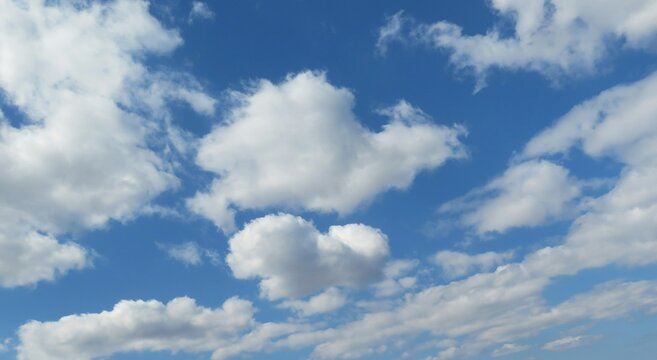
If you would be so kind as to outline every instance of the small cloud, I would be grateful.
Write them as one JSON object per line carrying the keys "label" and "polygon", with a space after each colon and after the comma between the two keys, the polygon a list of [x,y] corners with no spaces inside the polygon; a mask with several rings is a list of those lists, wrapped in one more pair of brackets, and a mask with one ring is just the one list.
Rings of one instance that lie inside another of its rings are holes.
{"label": "small cloud", "polygon": [[569,336],[562,338],[546,343],[542,348],[549,351],[560,351],[577,347],[588,344],[600,338],[600,336],[588,336],[580,335],[578,336]]}
{"label": "small cloud", "polygon": [[184,243],[175,245],[167,244],[158,244],[158,247],[163,250],[173,259],[181,262],[187,265],[195,266],[203,264],[206,260],[211,264],[215,266],[219,265],[221,262],[220,254],[214,250],[202,248],[195,242],[186,242]]}
{"label": "small cloud", "polygon": [[384,25],[379,28],[378,38],[376,44],[376,50],[379,55],[386,55],[390,42],[403,41],[404,39],[403,34],[404,26],[408,19],[404,16],[403,9],[391,16],[388,16]]}
{"label": "small cloud", "polygon": [[193,1],[191,10],[188,19],[188,21],[190,24],[198,20],[210,20],[214,18],[215,14],[213,10],[205,3],[200,1]]}
{"label": "small cloud", "polygon": [[336,288],[329,288],[328,290],[318,295],[312,297],[306,301],[298,300],[286,300],[279,305],[280,308],[285,308],[293,310],[304,316],[309,316],[334,311],[344,306],[347,301],[346,297]]}
{"label": "small cloud", "polygon": [[1,342],[0,343],[0,353],[6,352],[10,351],[12,340],[11,338],[8,338]]}
{"label": "small cloud", "polygon": [[515,353],[522,352],[528,350],[530,347],[527,345],[522,345],[510,343],[507,343],[498,348],[493,351],[491,355],[494,357],[497,357],[509,355]]}
{"label": "small cloud", "polygon": [[493,269],[500,265],[504,264],[513,258],[514,254],[512,251],[502,253],[494,252],[488,252],[474,255],[470,255],[465,253],[450,251],[440,251],[431,258],[432,262],[441,268],[444,275],[451,279],[463,276],[476,270],[483,271],[488,271]]}

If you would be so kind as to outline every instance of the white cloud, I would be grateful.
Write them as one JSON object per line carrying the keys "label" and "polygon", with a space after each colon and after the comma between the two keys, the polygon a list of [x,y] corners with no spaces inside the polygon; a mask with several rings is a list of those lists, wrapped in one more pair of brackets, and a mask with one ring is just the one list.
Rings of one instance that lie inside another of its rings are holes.
{"label": "white cloud", "polygon": [[33,0],[28,2],[4,1],[0,3],[0,88],[3,94],[3,106],[12,106],[12,120],[0,115],[0,167],[4,170],[0,182],[0,247],[13,249],[13,259],[2,262],[14,266],[10,271],[3,267],[0,286],[29,285],[89,265],[88,252],[74,244],[58,242],[56,238],[69,232],[102,227],[110,220],[126,221],[136,216],[142,207],[160,193],[177,185],[177,180],[164,153],[176,141],[168,135],[183,133],[173,127],[165,106],[170,100],[188,102],[197,110],[210,114],[212,101],[188,75],[163,72],[155,73],[148,70],[143,62],[148,56],[167,54],[183,42],[177,31],[164,28],[149,12],[147,2],[120,0],[110,2],[48,1]]}
{"label": "white cloud", "polygon": [[207,4],[201,1],[193,1],[188,20],[191,23],[197,20],[207,20],[215,18],[215,14],[212,10]]}
{"label": "white cloud", "polygon": [[414,288],[417,282],[417,278],[414,276],[405,276],[419,265],[419,261],[415,260],[392,260],[384,267],[384,279],[374,285],[375,293],[376,297],[386,297],[398,294],[404,291]]}
{"label": "white cloud", "polygon": [[344,306],[347,302],[347,298],[336,288],[330,288],[325,291],[317,295],[312,297],[305,301],[301,300],[287,300],[281,303],[278,307],[290,309],[304,316],[310,316],[334,311]]}
{"label": "white cloud", "polygon": [[[657,6],[652,0],[630,0],[621,2],[612,0],[493,0],[488,2],[495,13],[505,21],[514,24],[510,35],[501,27],[494,26],[484,34],[466,35],[460,26],[444,21],[428,24],[414,24],[412,28],[404,30],[405,36],[415,41],[429,44],[437,48],[450,52],[450,60],[457,68],[473,70],[480,78],[479,86],[483,86],[484,77],[490,69],[523,70],[536,71],[550,77],[594,72],[609,49],[620,44],[628,48],[646,48],[654,45],[657,33]],[[398,40],[400,36],[392,36],[382,29],[395,29],[394,24],[412,23],[392,16],[381,30],[378,46],[385,49],[388,42]]]}
{"label": "white cloud", "polygon": [[434,338],[461,339],[462,344],[447,352],[452,355],[471,356],[478,354],[496,344],[503,344],[536,335],[541,330],[560,325],[588,319],[604,320],[625,317],[638,311],[652,313],[657,312],[657,282],[643,281],[631,283],[611,283],[598,287],[589,293],[581,294],[554,307],[547,307],[539,296],[548,282],[543,278],[531,276],[520,264],[488,274],[479,274],[465,280],[442,286],[429,287],[416,294],[406,296],[402,304],[392,309],[368,313],[360,319],[335,328],[291,335],[281,343],[290,346],[315,345],[313,356],[326,359],[363,356],[394,339],[413,337],[423,333],[431,333]]}
{"label": "white cloud", "polygon": [[451,251],[440,251],[432,257],[433,262],[441,268],[444,275],[450,278],[456,278],[465,275],[474,271],[488,271],[509,261],[513,256],[512,252],[499,253],[495,252],[489,252],[473,255]]}
{"label": "white cloud", "polygon": [[9,351],[12,344],[12,340],[11,338],[7,338],[2,342],[0,344],[0,353]]}
{"label": "white cloud", "polygon": [[379,34],[376,45],[377,52],[381,55],[385,55],[388,49],[388,45],[392,42],[399,41],[403,41],[403,28],[407,19],[407,18],[403,16],[403,11],[399,11],[391,16],[387,17],[387,23],[379,29]]}
{"label": "white cloud", "polygon": [[218,265],[221,261],[219,253],[215,250],[202,248],[195,242],[186,242],[179,244],[158,244],[158,246],[167,253],[170,257],[187,265],[200,265],[207,260],[213,265]]}
{"label": "white cloud", "polygon": [[58,275],[62,275],[73,269],[81,269],[89,266],[91,259],[89,252],[77,244],[69,242],[61,243],[51,236],[38,233],[34,231],[17,232],[4,228],[0,223],[0,286],[9,287],[32,284],[42,280],[53,281]]}
{"label": "white cloud", "polygon": [[504,344],[500,347],[494,350],[491,354],[493,357],[497,357],[504,356],[528,350],[530,347],[527,345],[522,345],[510,343],[505,343],[507,344]]}
{"label": "white cloud", "polygon": [[394,339],[428,333],[438,338],[457,339],[463,343],[444,349],[446,356],[453,353],[464,356],[476,355],[491,348],[533,336],[544,329],[583,320],[617,319],[638,311],[657,314],[657,283],[650,281],[606,284],[552,307],[547,306],[541,294],[554,277],[573,275],[584,269],[597,268],[611,265],[640,266],[657,263],[657,191],[653,185],[657,180],[657,146],[655,118],[657,114],[653,99],[656,75],[636,83],[614,88],[575,108],[550,128],[533,139],[519,158],[525,161],[541,164],[540,157],[566,153],[571,147],[580,146],[585,153],[597,158],[605,156],[620,162],[624,166],[619,177],[608,192],[588,201],[586,209],[573,222],[561,245],[543,248],[529,254],[521,262],[499,266],[493,273],[481,273],[446,285],[429,287],[415,294],[407,294],[402,304],[371,311],[358,320],[335,328],[294,335],[289,338],[289,344],[314,345],[317,357],[332,358],[367,354]]}
{"label": "white cloud", "polygon": [[565,153],[575,146],[580,148],[588,155],[594,158],[608,156],[630,165],[645,165],[653,163],[654,155],[657,151],[654,140],[657,136],[657,125],[653,119],[657,116],[657,105],[653,96],[657,90],[657,73],[653,73],[645,78],[632,84],[616,86],[577,106],[559,119],[555,124],[532,139],[525,148],[521,158],[528,158]]}
{"label": "white cloud", "polygon": [[463,198],[449,202],[441,206],[440,211],[444,213],[460,213],[461,221],[466,225],[472,227],[479,233],[496,232],[501,233],[514,227],[531,226],[537,226],[558,218],[568,212],[570,204],[581,194],[581,183],[569,175],[569,171],[563,167],[545,160],[525,162],[513,165],[501,176],[493,180],[483,187],[475,190]]}
{"label": "white cloud", "polygon": [[19,360],[48,360],[71,359],[84,360],[108,356],[119,352],[150,351],[164,351],[209,352],[229,346],[254,325],[252,317],[254,311],[250,302],[236,298],[227,299],[221,308],[212,309],[197,305],[193,299],[182,297],[171,300],[167,305],[155,300],[145,301],[133,301],[125,300],[117,303],[112,310],[99,313],[66,316],[56,321],[48,322],[31,321],[21,326],[18,332],[20,343],[17,348]]}
{"label": "white cloud", "polygon": [[359,124],[352,111],[354,96],[348,89],[335,87],[328,83],[323,73],[304,72],[289,76],[279,85],[265,80],[259,81],[247,93],[234,93],[235,106],[228,114],[226,120],[200,141],[197,162],[202,168],[218,175],[208,192],[199,192],[187,203],[192,210],[212,220],[224,231],[235,231],[234,212],[240,209],[264,209],[276,206],[293,209],[346,213],[371,200],[379,193],[391,189],[403,189],[409,187],[418,172],[438,167],[448,159],[466,156],[458,137],[465,132],[461,127],[448,127],[432,123],[426,114],[404,102],[381,112],[392,119],[380,132],[372,132]]}
{"label": "white cloud", "polygon": [[261,296],[270,299],[278,299],[284,297],[294,297],[309,294],[331,286],[364,286],[380,279],[389,253],[387,238],[381,231],[361,224],[352,224],[341,226],[331,226],[326,234],[320,233],[313,224],[299,217],[285,214],[271,215],[256,219],[249,223],[229,240],[229,253],[226,260],[236,278],[241,279],[260,278],[260,288]]}
{"label": "white cloud", "polygon": [[587,344],[596,339],[598,337],[590,336],[578,335],[580,336],[569,336],[552,341],[547,343],[543,345],[543,349],[551,351],[560,351],[577,347]]}

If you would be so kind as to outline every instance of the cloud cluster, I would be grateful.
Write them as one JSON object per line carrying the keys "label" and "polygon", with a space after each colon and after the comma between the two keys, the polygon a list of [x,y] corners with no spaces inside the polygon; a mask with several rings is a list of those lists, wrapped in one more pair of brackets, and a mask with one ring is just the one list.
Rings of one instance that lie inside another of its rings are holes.
{"label": "cloud cluster", "polygon": [[536,71],[552,78],[567,75],[593,73],[610,48],[621,44],[626,48],[643,49],[654,46],[657,33],[657,5],[649,0],[630,0],[621,2],[610,0],[493,0],[488,2],[495,14],[513,25],[510,32],[503,26],[495,26],[484,34],[466,35],[461,26],[442,20],[432,24],[419,24],[404,16],[401,12],[389,18],[387,23],[381,28],[378,44],[379,51],[385,51],[391,41],[408,41],[425,43],[450,53],[450,62],[459,69],[471,69],[479,78],[479,87],[484,85],[486,73],[491,69],[520,70]]}
{"label": "cloud cluster", "polygon": [[230,298],[219,308],[213,309],[200,306],[191,298],[181,297],[172,300],[165,304],[155,300],[145,301],[133,301],[125,300],[116,304],[112,310],[99,313],[66,316],[56,321],[50,322],[31,321],[22,326],[17,333],[22,343],[17,347],[19,360],[49,360],[72,359],[85,360],[108,356],[118,352],[137,351],[165,351],[210,352],[231,344],[236,338],[254,325],[253,314],[254,310],[250,302],[237,298]]}
{"label": "cloud cluster", "polygon": [[[520,262],[499,266],[493,273],[481,273],[444,285],[428,287],[415,294],[407,294],[402,304],[382,310],[371,311],[358,320],[338,327],[289,336],[288,344],[314,345],[314,354],[321,358],[357,357],[375,353],[393,339],[410,338],[426,333],[449,340],[437,350],[437,358],[476,355],[496,345],[510,344],[548,328],[581,320],[617,319],[637,311],[656,313],[657,285],[653,280],[625,283],[613,282],[596,287],[593,291],[576,295],[569,300],[551,307],[546,304],[541,294],[554,277],[577,274],[581,270],[613,265],[640,266],[657,263],[657,193],[652,185],[657,181],[655,160],[657,154],[656,123],[657,110],[653,97],[657,76],[652,75],[636,83],[615,87],[574,108],[551,127],[533,138],[511,166],[546,164],[542,157],[566,154],[576,146],[595,159],[618,161],[624,168],[609,191],[588,201],[586,210],[575,219],[561,245],[545,247],[530,253]],[[529,178],[540,182],[553,172],[547,171],[537,178],[528,171]],[[555,173],[568,174],[560,166]],[[557,349],[558,342],[549,347]],[[531,202],[535,195],[528,193]]]}
{"label": "cloud cluster", "polygon": [[354,96],[348,89],[336,87],[327,82],[325,74],[307,71],[288,76],[282,83],[276,84],[263,80],[256,83],[249,92],[233,94],[236,105],[231,109],[224,122],[201,140],[196,161],[202,168],[218,175],[207,192],[200,192],[187,203],[192,210],[210,219],[224,231],[235,231],[234,212],[240,209],[263,209],[278,207],[326,212],[346,213],[371,200],[379,193],[391,189],[403,189],[409,186],[418,172],[438,167],[448,159],[464,157],[465,153],[459,138],[465,131],[460,127],[448,127],[435,124],[422,112],[403,101],[394,107],[381,112],[391,119],[380,132],[372,132],[358,123],[352,111]]}
{"label": "cloud cluster", "polygon": [[[5,1],[0,4],[0,85],[5,115],[0,114],[0,167],[3,171],[0,183],[0,248],[12,250],[12,260],[2,261],[13,270],[0,269],[0,287],[31,284],[88,264],[87,252],[76,245],[58,242],[57,236],[73,231],[102,227],[111,219],[121,221],[129,220],[155,196],[177,185],[171,166],[161,153],[174,143],[172,134],[182,134],[170,125],[166,105],[170,100],[186,102],[199,112],[212,113],[214,103],[189,76],[165,72],[155,73],[146,68],[144,61],[149,56],[169,53],[182,43],[177,31],[164,28],[149,12],[147,2],[122,0],[107,2],[51,1],[36,0],[27,2]],[[35,258],[41,259],[37,267],[28,262]]]}
{"label": "cloud cluster", "polygon": [[261,296],[270,299],[278,299],[284,297],[293,297],[310,294],[327,287],[343,285],[343,286],[362,287],[382,278],[384,265],[389,255],[387,238],[380,230],[359,224],[352,224],[340,226],[331,226],[327,233],[321,233],[309,222],[301,218],[286,214],[270,215],[256,219],[249,223],[229,240],[229,253],[226,260],[236,278],[240,279],[261,278],[260,285]]}

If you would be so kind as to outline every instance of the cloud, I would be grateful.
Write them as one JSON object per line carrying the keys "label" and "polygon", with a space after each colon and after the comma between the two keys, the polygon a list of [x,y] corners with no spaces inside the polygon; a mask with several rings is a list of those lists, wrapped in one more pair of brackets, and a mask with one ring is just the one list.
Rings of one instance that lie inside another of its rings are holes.
{"label": "cloud", "polygon": [[0,343],[0,353],[9,351],[12,345],[12,339],[10,338],[8,338],[1,342]]}
{"label": "cloud", "polygon": [[543,345],[543,349],[551,351],[560,351],[577,347],[587,344],[597,339],[599,337],[591,336],[586,336],[581,335],[577,336],[570,336],[558,339],[547,343]]}
{"label": "cloud", "polygon": [[531,348],[527,345],[522,345],[510,343],[505,343],[507,344],[504,344],[500,347],[494,350],[491,354],[494,357],[499,357],[525,351]]}
{"label": "cloud", "polygon": [[273,300],[285,297],[293,297],[310,294],[327,287],[340,286],[362,287],[378,280],[383,276],[383,268],[389,255],[387,237],[379,230],[360,224],[352,224],[340,226],[331,226],[327,233],[320,233],[313,224],[301,218],[286,214],[267,216],[253,220],[229,240],[229,253],[226,260],[236,278],[241,279],[260,278],[260,292],[262,297]]}
{"label": "cloud", "polygon": [[177,31],[165,28],[148,12],[148,2],[120,0],[110,2],[46,1],[35,0],[27,2],[5,1],[0,4],[0,86],[5,114],[0,114],[0,166],[4,170],[0,182],[0,247],[14,251],[11,259],[3,260],[3,264],[11,264],[12,268],[1,267],[0,286],[16,286],[33,284],[91,264],[89,252],[74,244],[57,240],[63,234],[104,227],[110,220],[127,221],[135,217],[154,197],[178,184],[169,160],[178,145],[183,145],[184,133],[173,126],[167,108],[171,101],[183,102],[204,113],[211,113],[213,101],[189,75],[166,71],[152,72],[144,64],[149,57],[170,53],[183,42]]}
{"label": "cloud", "polygon": [[353,112],[354,95],[348,89],[335,87],[328,83],[324,74],[306,71],[288,77],[278,85],[262,79],[245,93],[234,93],[235,106],[229,111],[226,119],[201,140],[196,161],[203,169],[218,175],[208,191],[198,193],[187,202],[190,209],[210,219],[224,231],[235,231],[234,212],[241,209],[263,209],[278,207],[345,214],[370,201],[379,193],[391,189],[406,189],[420,171],[436,168],[449,159],[462,157],[466,155],[459,138],[465,131],[460,127],[450,127],[434,124],[424,113],[404,102],[381,112],[392,119],[380,132],[372,132],[358,123]]}
{"label": "cloud", "polygon": [[472,356],[499,345],[533,336],[545,329],[578,321],[591,320],[617,319],[639,311],[651,314],[657,313],[657,285],[654,281],[612,282],[598,286],[588,293],[581,293],[560,304],[548,306],[541,294],[556,276],[572,276],[583,270],[616,265],[637,267],[657,263],[657,191],[653,185],[657,180],[657,138],[657,126],[653,120],[657,114],[653,98],[656,75],[652,75],[636,83],[613,88],[574,108],[551,127],[532,139],[510,167],[517,166],[518,161],[542,163],[542,157],[564,154],[576,146],[595,159],[605,158],[617,161],[624,167],[609,191],[587,201],[587,207],[574,220],[560,245],[544,247],[528,254],[522,261],[500,266],[492,273],[481,273],[444,285],[427,287],[415,294],[406,294],[403,303],[368,312],[358,320],[337,327],[289,336],[288,343],[312,345],[316,356],[323,358],[355,357],[370,354],[393,339],[410,338],[430,332],[435,338],[458,339],[460,343],[444,349],[446,355]]}
{"label": "cloud", "polygon": [[501,176],[493,180],[483,187],[472,191],[464,197],[447,203],[440,207],[440,213],[460,213],[461,221],[465,225],[473,228],[480,234],[491,232],[502,233],[515,227],[539,226],[551,220],[557,219],[569,211],[569,206],[581,193],[581,185],[579,181],[570,176],[569,172],[566,168],[545,160],[538,160],[519,163],[512,166]]}
{"label": "cloud", "polygon": [[385,25],[379,28],[379,33],[376,45],[376,50],[380,55],[384,55],[387,53],[388,47],[391,42],[400,41],[404,40],[403,33],[405,22],[409,19],[403,15],[403,11],[399,11],[393,15],[388,17]]}
{"label": "cloud", "polygon": [[70,242],[62,243],[57,241],[54,237],[33,231],[16,232],[3,228],[0,223],[0,286],[11,287],[35,283],[42,280],[53,281],[58,275],[62,275],[71,270],[84,268],[90,266],[91,258],[89,252],[77,244]]}
{"label": "cloud", "polygon": [[19,360],[77,359],[84,360],[108,356],[120,352],[150,351],[191,352],[209,352],[232,344],[237,338],[254,325],[252,317],[254,310],[250,302],[236,298],[231,298],[225,301],[222,307],[213,309],[200,306],[191,298],[181,297],[164,304],[158,301],[124,300],[116,304],[111,311],[96,313],[66,316],[56,321],[48,322],[31,321],[21,326],[18,332],[20,343],[17,348]]}
{"label": "cloud", "polygon": [[415,260],[395,260],[388,262],[384,269],[384,279],[374,285],[375,291],[375,295],[378,297],[386,297],[395,295],[415,287],[418,279],[414,276],[405,276],[419,265],[419,261]]}
{"label": "cloud", "polygon": [[[402,31],[406,38],[416,43],[422,43],[450,53],[450,62],[459,69],[469,69],[479,77],[479,88],[485,84],[485,75],[492,69],[535,71],[554,79],[566,75],[592,74],[610,49],[620,47],[642,49],[653,47],[657,32],[657,5],[647,0],[632,0],[621,2],[610,0],[495,0],[488,2],[495,14],[499,16],[504,24],[511,23],[513,28],[508,32],[503,26],[494,26],[483,34],[465,35],[461,26],[445,21],[439,21],[432,24],[418,24],[408,19],[400,19],[401,13],[387,19],[387,23],[383,25],[377,45],[384,50],[389,42],[398,40]],[[409,24],[406,29],[399,30],[397,24]],[[393,35],[382,29],[394,29]]]}
{"label": "cloud", "polygon": [[179,244],[158,244],[158,247],[165,251],[171,258],[181,262],[186,265],[191,265],[193,266],[200,265],[207,260],[213,265],[219,265],[221,261],[219,253],[214,250],[201,248],[196,242],[187,242]]}
{"label": "cloud", "polygon": [[657,136],[657,126],[654,121],[657,111],[657,105],[653,100],[653,95],[657,90],[657,73],[653,73],[641,80],[630,84],[616,86],[583,103],[576,106],[550,127],[543,131],[528,142],[520,158],[532,158],[566,153],[574,147],[580,148],[586,154],[594,158],[610,157],[632,166],[647,165],[653,163],[652,157],[657,151],[653,141]]}
{"label": "cloud", "polygon": [[347,302],[347,298],[336,288],[329,288],[324,292],[312,297],[306,301],[300,300],[287,300],[281,303],[279,307],[293,310],[298,313],[304,316],[310,316],[334,311],[344,306]]}
{"label": "cloud", "polygon": [[193,1],[188,20],[189,23],[193,23],[194,21],[201,20],[209,20],[214,18],[215,14],[211,8],[205,3],[200,1]]}
{"label": "cloud", "polygon": [[456,278],[465,275],[474,271],[488,271],[509,261],[513,256],[512,252],[499,253],[495,252],[489,252],[473,255],[451,251],[440,251],[432,257],[433,262],[442,269],[443,274],[449,278]]}
{"label": "cloud", "polygon": [[624,317],[636,312],[654,313],[657,309],[657,283],[649,281],[604,284],[589,293],[581,294],[553,307],[547,307],[539,297],[547,282],[543,279],[530,276],[518,265],[489,274],[479,274],[465,280],[446,285],[429,287],[416,294],[406,296],[403,303],[393,309],[371,312],[354,321],[335,328],[294,334],[281,342],[290,346],[315,345],[313,356],[324,359],[366,356],[393,339],[412,338],[423,333],[431,333],[434,338],[459,339],[464,343],[446,349],[451,355],[470,356],[478,354],[496,344],[503,344],[535,335],[542,330],[559,325],[590,319],[603,320]]}

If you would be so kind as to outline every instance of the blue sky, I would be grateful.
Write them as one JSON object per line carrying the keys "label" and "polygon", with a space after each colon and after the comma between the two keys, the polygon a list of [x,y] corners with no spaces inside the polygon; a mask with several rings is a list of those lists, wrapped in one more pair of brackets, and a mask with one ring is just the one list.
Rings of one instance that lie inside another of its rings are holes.
{"label": "blue sky", "polygon": [[0,359],[380,359],[650,359],[657,350],[657,191],[657,100],[657,8],[652,1],[533,0],[364,2],[294,1],[80,1],[10,0],[0,3],[0,345]]}

